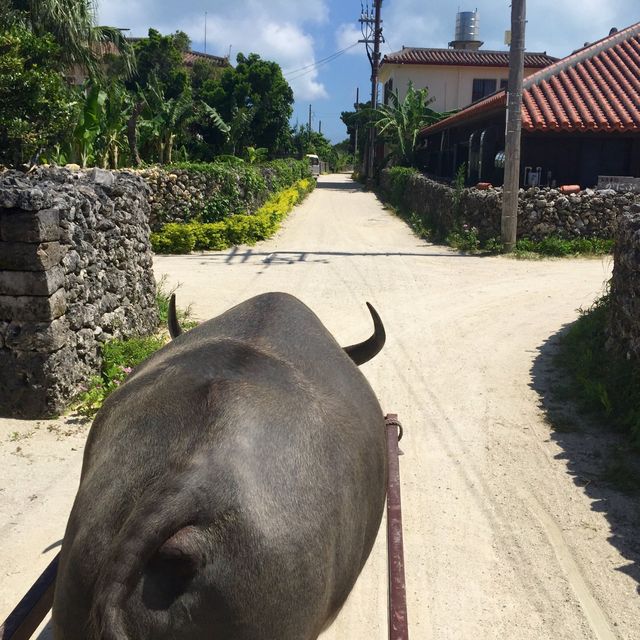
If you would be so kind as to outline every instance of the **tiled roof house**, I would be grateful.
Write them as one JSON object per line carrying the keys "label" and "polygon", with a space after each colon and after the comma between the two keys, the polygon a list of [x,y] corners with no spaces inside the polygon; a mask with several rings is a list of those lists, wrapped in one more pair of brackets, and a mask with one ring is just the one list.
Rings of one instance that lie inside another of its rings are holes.
{"label": "tiled roof house", "polygon": [[[522,129],[522,181],[527,174],[530,183],[551,184],[579,183],[584,187],[596,184],[598,175],[640,176],[640,22],[620,31],[613,30],[608,36],[581,49],[525,78],[523,84]],[[426,142],[425,168],[428,172],[448,177],[453,175],[460,164],[467,161],[469,181],[481,180],[501,184],[502,170],[496,166],[496,155],[504,149],[504,134],[507,99],[506,90],[500,90],[442,121],[424,129],[420,135]]]}

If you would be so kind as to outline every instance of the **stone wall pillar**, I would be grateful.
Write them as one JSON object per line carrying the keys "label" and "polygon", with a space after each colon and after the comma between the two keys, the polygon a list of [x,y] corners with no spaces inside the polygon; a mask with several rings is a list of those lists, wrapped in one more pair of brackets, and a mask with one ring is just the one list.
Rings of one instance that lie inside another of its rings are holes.
{"label": "stone wall pillar", "polygon": [[614,267],[610,290],[611,300],[611,311],[608,328],[609,346],[621,351],[624,356],[640,363],[640,204],[633,204],[630,212],[620,217],[616,234],[614,254]]}
{"label": "stone wall pillar", "polygon": [[85,388],[91,377],[101,374],[102,346],[108,341],[153,333],[157,327],[156,286],[153,273],[150,241],[148,191],[143,179],[128,172],[74,171],[52,167],[39,167],[29,174],[9,171],[0,174],[0,416],[23,418],[43,417],[58,413]]}
{"label": "stone wall pillar", "polygon": [[0,414],[29,418],[42,415],[59,409],[50,399],[51,376],[55,373],[57,354],[69,340],[69,329],[64,318],[67,305],[64,284],[64,273],[61,263],[66,250],[60,242],[60,215],[58,209],[29,210],[29,199],[23,199],[22,208],[0,208]]}

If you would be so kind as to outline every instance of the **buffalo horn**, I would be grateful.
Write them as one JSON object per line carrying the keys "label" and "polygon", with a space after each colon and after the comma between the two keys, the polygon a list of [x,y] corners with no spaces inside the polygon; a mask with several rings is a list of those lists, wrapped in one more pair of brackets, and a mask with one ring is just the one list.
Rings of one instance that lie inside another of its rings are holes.
{"label": "buffalo horn", "polygon": [[171,294],[169,302],[168,315],[168,328],[171,338],[174,339],[179,336],[183,332],[179,324],[177,317],[175,299],[175,294]]}
{"label": "buffalo horn", "polygon": [[383,348],[386,338],[384,327],[378,314],[372,305],[367,302],[367,306],[371,314],[374,325],[374,334],[367,340],[360,343],[345,347],[344,350],[356,365],[360,365],[372,359]]}

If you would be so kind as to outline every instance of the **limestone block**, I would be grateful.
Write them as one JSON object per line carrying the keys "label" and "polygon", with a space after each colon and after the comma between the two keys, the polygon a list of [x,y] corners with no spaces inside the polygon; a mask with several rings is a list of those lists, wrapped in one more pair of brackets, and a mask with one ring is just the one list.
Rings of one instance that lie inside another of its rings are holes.
{"label": "limestone block", "polygon": [[5,211],[0,217],[0,240],[12,242],[18,242],[37,243],[47,241],[56,241],[60,239],[60,217],[58,209],[46,209],[36,212],[21,212],[14,210]]}
{"label": "limestone block", "polygon": [[51,296],[16,296],[0,295],[0,320],[31,322],[40,322],[49,321],[62,316],[65,312],[67,307],[64,289],[60,289]]}
{"label": "limestone block", "polygon": [[59,264],[67,251],[66,247],[57,242],[30,243],[22,242],[8,242],[0,241],[0,270],[33,271],[40,271],[47,270]]}
{"label": "limestone block", "polygon": [[50,296],[64,285],[64,272],[61,266],[57,266],[45,271],[0,271],[0,295],[21,296]]}

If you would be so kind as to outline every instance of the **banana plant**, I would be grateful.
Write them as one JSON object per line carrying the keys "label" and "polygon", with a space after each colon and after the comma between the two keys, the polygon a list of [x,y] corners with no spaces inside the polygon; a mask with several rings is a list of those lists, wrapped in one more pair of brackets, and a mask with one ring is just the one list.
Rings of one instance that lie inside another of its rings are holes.
{"label": "banana plant", "polygon": [[188,125],[196,121],[208,120],[212,123],[225,135],[229,135],[229,127],[223,120],[215,109],[201,101],[194,103],[190,89],[184,92],[178,97],[167,99],[161,86],[156,78],[152,78],[144,95],[145,107],[142,115],[144,119],[142,125],[148,139],[155,145],[158,162],[162,164],[168,164],[172,162],[173,147],[177,135],[186,129]]}
{"label": "banana plant", "polygon": [[251,146],[246,148],[247,160],[248,164],[257,164],[267,159],[268,155],[268,149],[263,147],[257,148]]}
{"label": "banana plant", "polygon": [[388,95],[389,104],[385,104],[373,110],[375,125],[379,133],[390,145],[393,153],[401,165],[411,166],[414,160],[417,137],[420,131],[424,126],[435,123],[447,115],[428,108],[435,98],[429,98],[427,88],[416,90],[410,81],[405,98],[400,101],[397,90]]}
{"label": "banana plant", "polygon": [[125,148],[124,139],[127,119],[131,110],[131,102],[125,89],[120,83],[112,82],[105,88],[106,100],[103,105],[103,115],[101,123],[101,129],[98,140],[99,154],[102,168],[118,169],[120,151]]}
{"label": "banana plant", "polygon": [[85,99],[80,111],[78,121],[72,135],[71,150],[71,158],[84,168],[95,159],[95,142],[101,130],[101,125],[104,114],[104,105],[108,95],[97,85],[90,85],[86,91]]}

